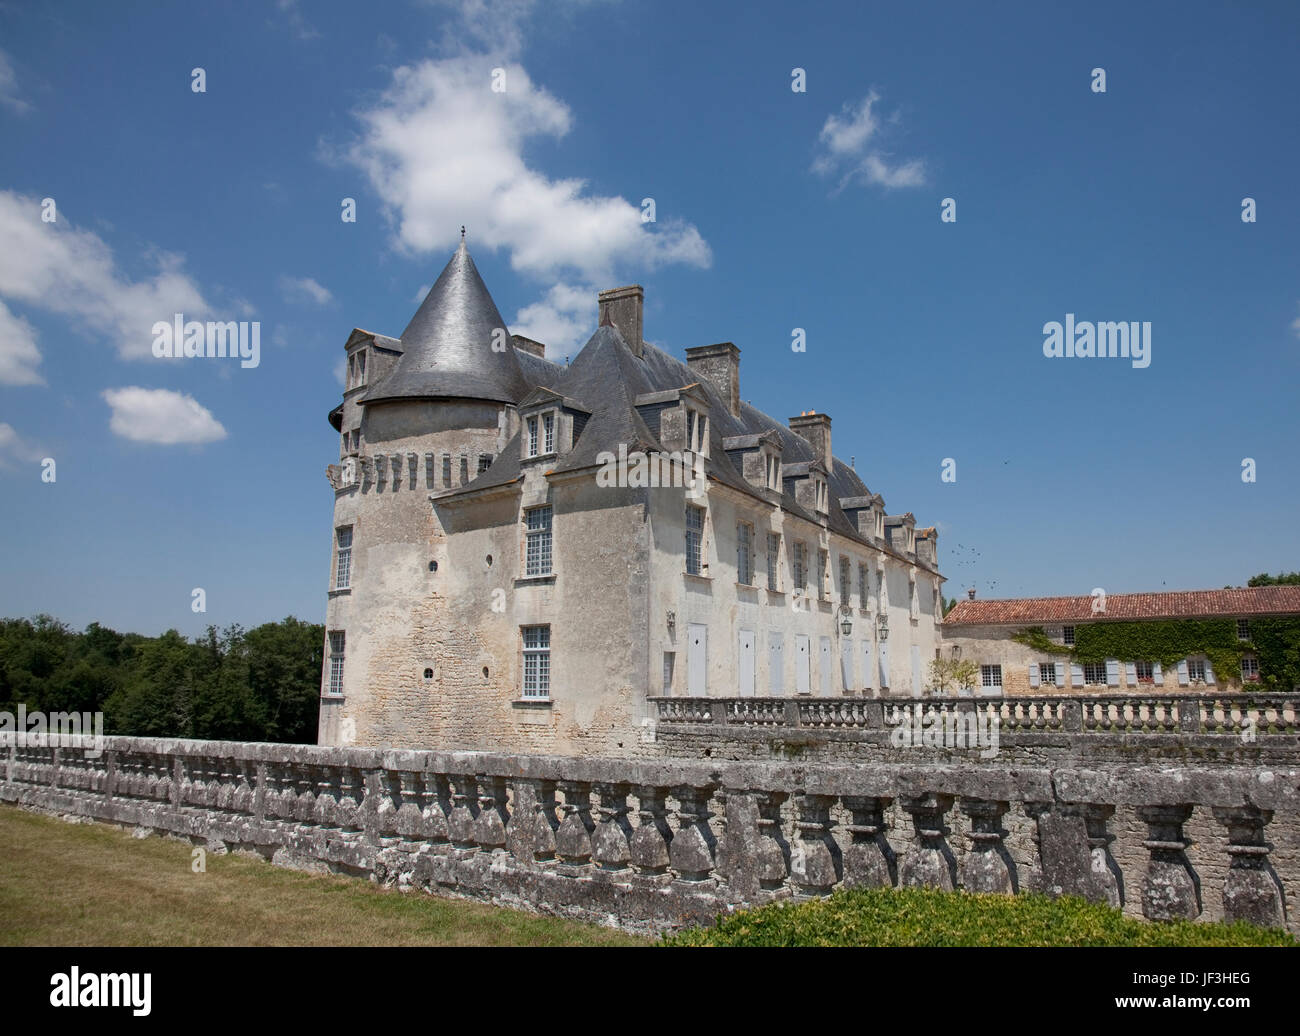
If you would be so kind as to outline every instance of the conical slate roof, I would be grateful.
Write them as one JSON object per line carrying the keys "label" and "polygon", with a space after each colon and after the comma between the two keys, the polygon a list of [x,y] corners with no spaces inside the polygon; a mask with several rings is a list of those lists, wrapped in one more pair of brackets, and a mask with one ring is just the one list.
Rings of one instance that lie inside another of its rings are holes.
{"label": "conical slate roof", "polygon": [[387,377],[370,389],[360,402],[369,404],[398,399],[463,398],[515,403],[531,388],[521,369],[505,323],[476,268],[463,240],[400,337],[404,352]]}

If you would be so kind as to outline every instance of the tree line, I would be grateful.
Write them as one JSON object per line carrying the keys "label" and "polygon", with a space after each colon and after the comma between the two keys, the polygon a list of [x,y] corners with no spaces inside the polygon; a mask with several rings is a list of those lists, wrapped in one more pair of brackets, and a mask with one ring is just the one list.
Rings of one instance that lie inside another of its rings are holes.
{"label": "tree line", "polygon": [[19,704],[31,712],[103,712],[105,734],[206,739],[308,743],[316,742],[324,627],[291,617],[246,630],[235,624],[220,631],[210,625],[204,635],[190,640],[172,629],[156,637],[120,633],[93,622],[80,633],[47,614],[31,619],[0,619],[0,709],[16,715]]}

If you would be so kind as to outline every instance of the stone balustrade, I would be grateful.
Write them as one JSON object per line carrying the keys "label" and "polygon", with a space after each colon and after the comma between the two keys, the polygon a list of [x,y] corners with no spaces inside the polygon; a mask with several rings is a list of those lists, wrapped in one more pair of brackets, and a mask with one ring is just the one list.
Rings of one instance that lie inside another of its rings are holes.
{"label": "stone balustrade", "polygon": [[[917,886],[1010,894],[1028,891],[1080,895],[1149,919],[1241,919],[1300,932],[1300,769],[1238,766],[950,766],[928,761],[842,764],[563,757],[110,738],[98,755],[76,747],[4,747],[0,801],[156,831],[220,851],[252,851],[282,865],[368,876],[381,883],[446,893],[651,932],[702,922],[740,906],[825,895],[839,887]],[[795,703],[785,700],[781,712],[815,724],[857,723],[857,711],[874,704],[883,723],[890,703]],[[1200,699],[1198,720],[1237,724],[1253,715]],[[1062,710],[1011,712],[1021,724],[1075,722],[1068,698]],[[1140,722],[1167,723],[1169,713],[1138,711]],[[739,721],[767,725],[766,705]],[[1279,708],[1274,725],[1292,722],[1284,708]]]}

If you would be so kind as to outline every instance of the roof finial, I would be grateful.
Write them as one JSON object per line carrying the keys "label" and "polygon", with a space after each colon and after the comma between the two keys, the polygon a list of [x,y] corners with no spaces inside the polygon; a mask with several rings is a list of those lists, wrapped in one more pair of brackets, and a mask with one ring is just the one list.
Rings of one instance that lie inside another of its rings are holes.
{"label": "roof finial", "polygon": [[465,238],[466,229],[463,224],[460,229],[462,241],[463,242]]}

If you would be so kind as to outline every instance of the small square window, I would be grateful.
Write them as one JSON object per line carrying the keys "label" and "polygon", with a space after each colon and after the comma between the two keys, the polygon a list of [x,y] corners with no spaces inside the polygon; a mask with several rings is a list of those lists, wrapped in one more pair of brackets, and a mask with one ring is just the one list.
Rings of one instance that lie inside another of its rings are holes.
{"label": "small square window", "polygon": [[1075,645],[1075,626],[1064,626],[1062,629],[1062,640],[1065,645]]}
{"label": "small square window", "polygon": [[1237,636],[1240,641],[1249,641],[1251,637],[1249,620],[1243,619],[1237,619]]}
{"label": "small square window", "polygon": [[1154,683],[1154,667],[1152,662],[1148,661],[1139,661],[1134,663],[1136,676],[1138,683]]}
{"label": "small square window", "polygon": [[1257,657],[1243,657],[1241,660],[1241,675],[1243,682],[1254,682],[1260,680],[1259,669],[1259,663]]}
{"label": "small square window", "polygon": [[986,688],[1002,688],[1002,673],[1000,664],[993,664],[991,665],[981,665],[981,685]]}
{"label": "small square window", "polygon": [[1039,676],[1040,684],[1045,685],[1054,685],[1056,681],[1056,663],[1039,663]]}
{"label": "small square window", "polygon": [[1107,669],[1105,663],[1085,663],[1083,667],[1085,683],[1091,685],[1107,685]]}
{"label": "small square window", "polygon": [[1206,682],[1206,669],[1204,660],[1188,661],[1188,669],[1189,679],[1193,682]]}

